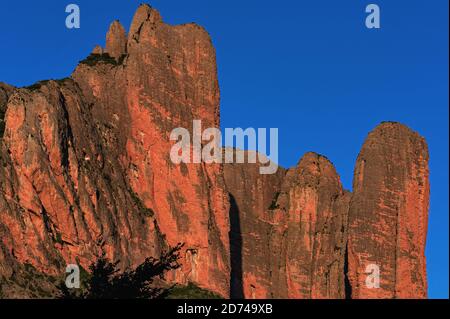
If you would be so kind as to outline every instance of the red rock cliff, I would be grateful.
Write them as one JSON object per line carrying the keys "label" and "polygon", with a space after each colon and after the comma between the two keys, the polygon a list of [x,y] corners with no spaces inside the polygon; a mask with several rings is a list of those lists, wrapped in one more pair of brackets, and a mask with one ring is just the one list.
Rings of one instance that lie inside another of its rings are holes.
{"label": "red rock cliff", "polygon": [[250,298],[345,298],[344,262],[349,193],[344,191],[334,167],[325,157],[314,153],[307,153],[295,168],[290,169],[286,172],[282,169],[275,175],[258,175],[257,165],[225,164],[225,179],[233,199],[232,203],[235,224],[239,224],[241,251],[241,273],[232,273],[232,283],[234,277],[242,278],[241,290],[235,290],[235,295]]}
{"label": "red rock cliff", "polygon": [[[349,214],[349,236],[348,247],[349,277],[351,285],[352,298],[425,298],[427,294],[426,272],[424,251],[427,229],[429,192],[428,150],[424,139],[405,126],[397,123],[384,123],[370,133],[362,148],[356,163],[353,187],[353,194]],[[379,266],[380,286],[377,290],[366,284],[367,274],[370,270],[370,264]]]}
{"label": "red rock cliff", "polygon": [[[170,160],[170,132],[177,127],[192,127],[192,119],[201,119],[206,127],[219,127],[219,96],[214,49],[206,31],[194,24],[170,26],[163,23],[158,12],[143,4],[136,12],[127,39],[123,28],[117,21],[112,24],[107,38],[106,55],[95,54],[82,61],[68,80],[44,82],[8,93],[5,118],[5,130],[1,145],[0,190],[0,238],[4,257],[27,263],[48,274],[59,274],[67,263],[79,263],[86,268],[100,251],[99,243],[103,242],[109,258],[121,260],[124,267],[142,262],[145,257],[158,254],[165,246],[185,242],[182,261],[183,267],[173,275],[176,281],[182,283],[192,282],[226,296],[229,292],[228,195],[225,190],[221,165],[174,165]],[[6,99],[6,89],[1,89],[1,103]]]}
{"label": "red rock cliff", "polygon": [[[427,229],[429,194],[428,157],[427,146],[423,138],[405,126],[397,123],[383,123],[370,133],[357,160],[352,194],[344,190],[334,167],[325,157],[309,152],[302,158],[297,167],[285,171],[281,169],[275,176],[258,175],[257,164],[225,164],[225,178],[232,200],[231,228],[232,268],[231,278],[233,287],[232,296],[250,298],[424,298],[428,295],[424,252]],[[379,288],[371,285],[374,273],[371,265],[379,266]],[[232,230],[240,231],[237,236]]]}
{"label": "red rock cliff", "polygon": [[[227,297],[248,298],[426,298],[425,245],[429,197],[428,156],[425,140],[401,124],[384,123],[370,133],[357,160],[352,194],[343,189],[339,176],[331,162],[322,155],[306,153],[296,167],[286,170],[280,167],[274,175],[260,175],[258,164],[173,164],[170,158],[170,132],[177,127],[192,129],[192,120],[202,120],[202,127],[219,127],[219,90],[214,49],[205,30],[194,24],[171,26],[163,23],[159,13],[147,5],[141,5],[135,14],[128,34],[118,21],[112,23],[108,32],[105,49],[97,46],[91,55],[80,63],[69,79],[55,81],[43,81],[26,88],[16,88],[0,83],[0,295],[12,297],[43,295],[30,292],[30,286],[40,285],[24,274],[31,267],[50,276],[63,274],[67,263],[77,263],[86,268],[104,248],[109,258],[121,261],[121,267],[134,266],[150,255],[156,256],[168,246],[183,242],[182,268],[171,274],[170,280],[184,284],[190,281]],[[367,288],[367,265],[380,266],[380,288]]]}

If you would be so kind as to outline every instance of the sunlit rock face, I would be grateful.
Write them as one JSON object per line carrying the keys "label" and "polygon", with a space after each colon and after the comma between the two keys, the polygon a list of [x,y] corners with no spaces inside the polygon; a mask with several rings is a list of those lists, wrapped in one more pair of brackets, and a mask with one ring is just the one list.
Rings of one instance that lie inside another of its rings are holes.
{"label": "sunlit rock face", "polygon": [[[110,26],[110,28],[106,36],[106,44],[105,53],[108,53],[112,57],[116,59],[120,59],[122,55],[126,54],[127,43],[127,39],[126,32],[124,28],[120,23],[120,22],[116,20]],[[103,50],[98,50],[96,53],[103,53]]]}
{"label": "sunlit rock face", "polygon": [[[356,163],[353,185],[353,194],[349,214],[349,235],[348,248],[349,276],[353,298],[427,298],[426,266],[424,253],[427,230],[429,194],[428,148],[423,138],[405,126],[397,123],[383,123],[370,133],[363,146]],[[368,265],[377,265],[380,270],[380,287],[376,289],[366,283],[367,276],[366,272]]]}
{"label": "sunlit rock face", "polygon": [[[231,230],[240,233],[240,237],[230,243],[239,252],[234,254],[241,259],[241,268],[237,268],[236,261],[232,259],[232,270],[239,269],[231,274],[234,285],[234,296],[242,296],[248,298],[345,298],[344,268],[346,241],[346,229],[350,194],[343,189],[334,166],[324,157],[314,153],[306,153],[296,167],[286,171],[282,169],[275,175],[259,175],[257,165],[225,164],[225,180],[231,194],[231,205],[235,217],[230,216]],[[235,242],[240,243],[240,250],[236,247]]]}
{"label": "sunlit rock face", "polygon": [[[334,166],[326,157],[313,153],[306,153],[296,166],[286,170],[279,167],[275,174],[262,175],[259,164],[174,164],[170,157],[171,145],[170,134],[174,128],[183,127],[193,133],[193,120],[201,120],[203,128],[220,127],[219,90],[214,49],[207,31],[194,24],[172,26],[165,24],[158,12],[146,4],[137,9],[128,33],[117,20],[112,23],[106,37],[106,48],[96,46],[91,55],[81,62],[69,78],[56,81],[43,81],[26,88],[15,88],[0,82],[0,297],[51,297],[54,292],[49,276],[63,277],[67,264],[78,264],[86,269],[104,250],[110,259],[119,260],[122,268],[135,266],[151,255],[156,257],[169,246],[184,243],[180,262],[183,267],[169,274],[168,281],[183,284],[192,283],[226,297],[243,298],[426,298],[425,246],[429,197],[428,154],[425,139],[399,123],[383,123],[370,133],[356,162],[353,193],[344,190]],[[380,288],[367,288],[367,265],[378,265],[380,269]]]}
{"label": "sunlit rock face", "polygon": [[231,269],[232,297],[259,298],[333,298],[427,298],[426,272],[424,251],[427,229],[429,194],[428,150],[424,139],[404,125],[396,123],[383,123],[370,133],[357,159],[354,178],[353,194],[343,189],[338,175],[332,163],[323,156],[313,153],[306,153],[296,167],[286,171],[282,169],[275,175],[258,175],[258,164],[225,164],[225,178],[231,201],[230,219]]}
{"label": "sunlit rock face", "polygon": [[[229,255],[228,232],[229,199],[224,187],[221,165],[173,165],[170,159],[170,132],[177,127],[191,128],[193,119],[201,119],[206,127],[219,127],[219,94],[214,49],[207,33],[196,25],[169,26],[163,23],[158,13],[147,5],[142,5],[136,12],[128,37],[118,22],[113,23],[108,33],[106,49],[107,56],[98,48],[93,56],[81,62],[68,80],[46,82],[27,89],[16,89],[8,98],[1,152],[0,234],[3,254],[22,263],[29,263],[45,273],[62,274],[67,263],[78,263],[86,268],[96,258],[102,245],[111,259],[120,260],[124,267],[139,264],[146,256],[156,256],[168,245],[185,244],[182,256],[182,268],[168,278],[181,283],[192,282],[226,296],[229,292]],[[1,95],[2,109],[7,98],[2,85]]]}

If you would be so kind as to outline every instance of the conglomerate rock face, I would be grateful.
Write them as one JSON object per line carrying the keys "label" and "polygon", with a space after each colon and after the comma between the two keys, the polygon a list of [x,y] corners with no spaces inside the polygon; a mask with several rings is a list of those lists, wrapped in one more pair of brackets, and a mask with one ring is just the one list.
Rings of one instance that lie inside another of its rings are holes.
{"label": "conglomerate rock face", "polygon": [[[78,263],[86,268],[96,258],[102,246],[112,260],[120,260],[123,267],[139,264],[146,256],[156,256],[168,245],[185,244],[182,259],[183,267],[170,278],[180,283],[192,282],[227,296],[229,291],[228,196],[224,187],[221,165],[174,165],[170,159],[170,131],[177,127],[192,128],[192,119],[201,119],[206,127],[219,127],[219,91],[216,72],[215,53],[208,35],[202,28],[192,24],[172,27],[163,23],[158,13],[145,4],[137,9],[127,41],[123,46],[123,28],[115,21],[108,34],[107,51],[115,57],[124,56],[120,64],[108,56],[96,54],[81,62],[70,78],[63,81],[51,81],[16,90],[9,95],[5,117],[5,130],[1,145],[0,188],[0,231],[2,254],[23,264],[27,263],[48,274],[61,274],[68,263]],[[6,97],[2,86],[0,93],[3,111]],[[1,274],[6,277],[12,276],[13,270]]]}
{"label": "conglomerate rock face", "polygon": [[[36,297],[51,296],[52,288],[48,281],[54,276],[64,276],[66,265],[76,263],[87,268],[103,250],[111,260],[120,260],[122,268],[136,265],[149,256],[157,256],[169,246],[184,243],[180,269],[170,274],[168,280],[182,284],[193,283],[227,297],[243,298],[426,298],[425,245],[429,196],[427,147],[424,139],[401,124],[384,123],[370,133],[357,160],[352,194],[342,188],[339,176],[329,160],[315,153],[306,153],[296,167],[286,170],[280,167],[274,175],[260,175],[258,164],[174,164],[170,158],[170,132],[177,127],[186,128],[193,135],[192,120],[202,120],[202,127],[220,127],[219,90],[214,49],[206,31],[195,24],[172,26],[163,23],[159,13],[147,5],[141,5],[135,14],[128,35],[118,21],[112,23],[108,32],[105,49],[97,46],[89,57],[80,62],[70,78],[56,81],[43,81],[26,88],[15,88],[0,82],[0,297]],[[380,269],[380,288],[367,287],[367,265],[378,265]]]}
{"label": "conglomerate rock face", "polygon": [[[406,127],[397,123],[383,123],[368,135],[357,160],[353,185],[353,194],[349,212],[348,245],[349,276],[353,298],[423,298],[427,296],[426,266],[424,253],[427,230],[429,195],[428,149],[424,139]],[[367,269],[376,264],[380,272],[380,289],[368,289],[366,283]]]}
{"label": "conglomerate rock face", "polygon": [[274,213],[285,219],[283,227],[284,235],[283,243],[286,253],[285,270],[287,286],[287,294],[280,296],[291,298],[341,298],[345,297],[344,288],[344,259],[346,240],[346,231],[349,194],[343,190],[339,177],[334,167],[329,160],[319,154],[307,153],[301,160],[296,168],[289,170],[287,174],[276,203],[276,209]]}
{"label": "conglomerate rock face", "polygon": [[225,181],[230,194],[230,212],[231,286],[231,298],[268,298],[279,293],[271,291],[285,288],[272,283],[277,276],[279,261],[274,258],[278,252],[273,250],[276,243],[272,242],[273,239],[278,240],[277,236],[271,235],[275,230],[271,220],[272,213],[269,209],[276,198],[286,172],[283,168],[279,168],[275,174],[263,175],[259,173],[259,164],[224,164]]}
{"label": "conglomerate rock face", "polygon": [[[105,53],[107,53],[112,57],[118,60],[121,56],[126,54],[127,43],[127,39],[126,32],[124,28],[120,23],[120,22],[116,20],[112,23],[108,32],[106,36],[106,44]],[[97,54],[98,53],[103,53],[103,51],[98,50]]]}
{"label": "conglomerate rock face", "polygon": [[[257,175],[257,164],[225,164],[225,181],[231,197],[231,249],[232,265],[231,279],[231,297],[258,298],[427,298],[426,266],[424,253],[427,226],[429,194],[428,159],[427,147],[423,138],[403,125],[396,123],[383,123],[372,132],[365,142],[357,161],[354,178],[354,194],[344,190],[334,167],[325,157],[314,153],[306,153],[296,167],[285,171],[281,169],[276,175]],[[374,265],[378,267],[379,285],[374,287]]]}
{"label": "conglomerate rock face", "polygon": [[225,180],[234,202],[234,208],[239,217],[234,218],[238,220],[241,242],[241,274],[232,273],[232,283],[237,275],[241,283],[241,290],[235,290],[235,295],[250,298],[345,298],[344,269],[349,193],[344,191],[333,165],[324,157],[314,153],[307,153],[295,168],[285,171],[281,169],[276,175],[259,175],[254,167],[239,167],[240,164],[225,164]]}

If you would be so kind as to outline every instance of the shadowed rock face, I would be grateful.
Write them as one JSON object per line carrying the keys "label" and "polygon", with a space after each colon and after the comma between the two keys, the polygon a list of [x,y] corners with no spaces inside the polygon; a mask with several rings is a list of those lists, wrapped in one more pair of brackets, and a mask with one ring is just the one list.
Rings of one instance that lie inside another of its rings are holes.
{"label": "shadowed rock face", "polygon": [[0,83],[0,140],[3,136],[5,125],[4,118],[6,113],[7,103],[9,96],[13,90],[13,87],[12,87],[1,82]]}
{"label": "shadowed rock face", "polygon": [[[353,298],[425,298],[427,294],[426,270],[424,253],[427,228],[429,197],[428,151],[425,140],[407,127],[397,123],[384,123],[370,133],[362,148],[357,160],[353,185],[354,190],[349,213],[349,240],[348,245],[349,275]],[[380,267],[380,289],[369,289],[366,285],[366,267],[372,263]]]}
{"label": "shadowed rock face", "polygon": [[[86,269],[104,249],[111,260],[120,260],[122,267],[135,266],[149,256],[157,256],[169,245],[185,242],[180,269],[170,274],[169,281],[185,284],[191,282],[227,297],[246,298],[385,298],[427,297],[424,250],[426,234],[429,194],[427,146],[422,138],[401,124],[385,123],[375,129],[364,144],[356,164],[353,195],[344,190],[334,166],[322,155],[306,153],[296,167],[286,170],[280,167],[274,175],[260,175],[258,164],[173,164],[170,159],[170,133],[175,127],[189,128],[192,137],[192,120],[202,120],[202,127],[220,127],[219,90],[214,49],[205,30],[194,24],[171,26],[163,23],[159,13],[147,5],[141,5],[135,14],[128,35],[118,21],[112,23],[107,35],[106,48],[96,47],[92,55],[80,62],[70,78],[58,81],[43,81],[27,88],[16,88],[0,83],[0,297],[41,297],[52,291],[48,278],[32,275],[32,287],[40,286],[38,291],[30,291],[30,274],[43,273],[52,276],[63,276],[67,263],[78,263]],[[381,269],[381,285],[378,290],[365,287],[367,264],[378,264]]]}
{"label": "shadowed rock face", "polygon": [[276,174],[268,175],[260,175],[258,164],[224,164],[225,181],[230,194],[230,226],[231,264],[231,298],[262,298],[271,297],[273,289],[283,288],[272,284],[272,272],[275,277],[278,272],[277,261],[273,257],[279,252],[273,251],[272,234],[274,230],[269,210],[276,198],[286,173],[283,168],[279,168]]}

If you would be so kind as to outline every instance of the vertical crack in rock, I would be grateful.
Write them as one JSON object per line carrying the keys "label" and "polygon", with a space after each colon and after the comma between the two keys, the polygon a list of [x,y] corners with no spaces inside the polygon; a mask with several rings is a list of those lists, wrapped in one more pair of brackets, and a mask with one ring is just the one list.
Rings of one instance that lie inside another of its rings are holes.
{"label": "vertical crack in rock", "polygon": [[348,247],[346,243],[345,253],[344,266],[344,275],[345,295],[345,299],[352,299],[352,288],[349,277],[348,272],[349,274],[348,255]]}
{"label": "vertical crack in rock", "polygon": [[244,297],[243,287],[242,252],[243,247],[242,238],[242,234],[240,218],[240,211],[235,199],[231,193],[230,196],[230,214],[229,218],[230,222],[230,230],[229,234],[230,242],[230,267],[231,271],[230,276],[230,297],[233,299],[243,299]]}

